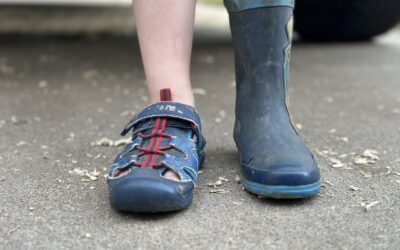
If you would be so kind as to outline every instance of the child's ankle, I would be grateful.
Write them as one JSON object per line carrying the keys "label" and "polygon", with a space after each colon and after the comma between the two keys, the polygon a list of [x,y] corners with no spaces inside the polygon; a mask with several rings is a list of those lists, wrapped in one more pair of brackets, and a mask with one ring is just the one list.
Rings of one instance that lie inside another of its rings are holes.
{"label": "child's ankle", "polygon": [[[175,93],[173,91],[172,101],[195,107],[195,103],[193,94],[190,91],[189,95],[188,93],[183,94]],[[150,97],[150,101],[152,104],[155,103],[160,102],[159,95],[156,97]]]}

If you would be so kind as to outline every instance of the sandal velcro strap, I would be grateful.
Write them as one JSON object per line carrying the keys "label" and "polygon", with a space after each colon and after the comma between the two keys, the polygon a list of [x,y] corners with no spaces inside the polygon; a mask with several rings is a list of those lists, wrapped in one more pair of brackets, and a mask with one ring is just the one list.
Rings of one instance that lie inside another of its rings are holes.
{"label": "sandal velcro strap", "polygon": [[164,101],[150,105],[145,108],[139,113],[133,117],[130,121],[125,127],[121,133],[122,137],[132,130],[135,130],[135,126],[139,123],[145,120],[160,117],[166,117],[178,119],[186,121],[191,123],[194,125],[194,129],[199,131],[201,130],[201,123],[199,115],[195,108],[181,103]]}

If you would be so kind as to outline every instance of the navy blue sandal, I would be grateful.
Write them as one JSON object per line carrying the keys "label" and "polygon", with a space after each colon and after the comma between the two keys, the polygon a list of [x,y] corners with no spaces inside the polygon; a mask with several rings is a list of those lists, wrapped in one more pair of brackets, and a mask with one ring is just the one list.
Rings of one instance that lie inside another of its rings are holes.
{"label": "navy blue sandal", "polygon": [[[193,107],[172,101],[170,89],[162,89],[161,94],[161,102],[150,105],[143,110],[130,121],[121,133],[123,136],[132,131],[132,140],[116,158],[108,175],[109,195],[111,206],[118,211],[139,212],[166,212],[180,210],[186,208],[191,204],[198,171],[205,158],[204,153],[205,141],[201,133],[200,117]],[[165,179],[164,174],[170,170],[176,174],[179,180]]]}

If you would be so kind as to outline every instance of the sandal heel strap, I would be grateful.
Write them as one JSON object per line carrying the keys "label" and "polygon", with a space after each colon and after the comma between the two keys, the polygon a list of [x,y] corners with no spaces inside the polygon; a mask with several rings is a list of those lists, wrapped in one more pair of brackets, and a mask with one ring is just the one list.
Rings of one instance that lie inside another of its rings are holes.
{"label": "sandal heel strap", "polygon": [[150,105],[145,108],[139,113],[133,117],[125,127],[121,133],[122,136],[124,136],[132,130],[134,130],[136,125],[142,121],[149,119],[160,117],[166,117],[178,119],[186,121],[192,123],[196,132],[200,134],[201,128],[201,121],[198,113],[194,107],[180,103],[167,101],[160,102]]}

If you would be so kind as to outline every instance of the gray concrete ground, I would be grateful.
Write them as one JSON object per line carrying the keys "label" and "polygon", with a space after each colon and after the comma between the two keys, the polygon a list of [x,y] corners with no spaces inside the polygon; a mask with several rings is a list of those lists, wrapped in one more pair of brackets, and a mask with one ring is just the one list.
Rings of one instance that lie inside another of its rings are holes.
{"label": "gray concrete ground", "polygon": [[[245,192],[235,180],[239,167],[236,151],[231,135],[234,117],[233,52],[229,41],[199,42],[195,44],[193,58],[193,80],[198,108],[203,118],[205,135],[208,140],[207,159],[196,190],[194,204],[184,212],[161,215],[145,215],[123,214],[113,211],[107,202],[107,188],[104,176],[113,158],[120,148],[91,146],[91,143],[105,137],[115,140],[132,113],[141,109],[147,102],[143,71],[137,44],[134,37],[58,37],[2,36],[0,44],[0,241],[1,249],[256,249],[398,249],[400,228],[400,159],[399,152],[400,130],[400,63],[399,30],[375,43],[331,44],[298,44],[294,46],[290,91],[292,112],[303,136],[316,154],[320,165],[324,183],[321,194],[314,198],[301,201],[281,201],[262,199]],[[378,150],[379,159],[375,164],[356,165],[353,160],[366,149]],[[97,180],[85,181],[74,169],[93,171],[95,167],[101,174]],[[227,193],[215,194],[207,184],[217,181],[220,176],[229,179],[222,188]],[[332,166],[333,159],[339,159],[344,165],[337,162]]]}

